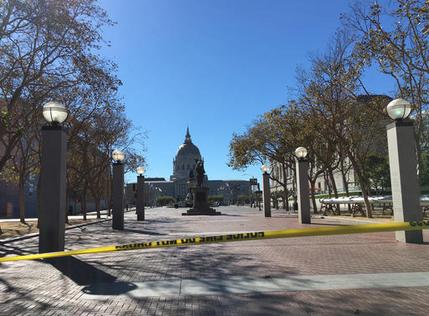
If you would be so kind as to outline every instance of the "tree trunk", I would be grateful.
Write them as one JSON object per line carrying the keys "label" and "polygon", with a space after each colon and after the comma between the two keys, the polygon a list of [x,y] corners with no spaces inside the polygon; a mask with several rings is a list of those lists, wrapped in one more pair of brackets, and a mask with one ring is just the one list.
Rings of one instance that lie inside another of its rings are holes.
{"label": "tree trunk", "polygon": [[275,196],[275,207],[277,211],[279,208],[278,195],[276,191]]}
{"label": "tree trunk", "polygon": [[96,198],[95,200],[95,204],[97,216],[97,219],[100,219],[101,218],[100,207],[100,198]]}
{"label": "tree trunk", "polygon": [[368,197],[368,193],[366,189],[364,190],[362,190],[362,192],[365,204],[367,216],[368,218],[372,218],[372,207],[369,201]]}
{"label": "tree trunk", "polygon": [[21,174],[20,176],[18,188],[18,192],[19,208],[20,223],[25,223],[25,183],[24,178]]}
{"label": "tree trunk", "polygon": [[289,195],[289,191],[287,185],[287,181],[288,177],[287,168],[284,163],[283,165],[282,163],[283,179],[284,201],[283,205],[283,209],[289,212],[289,205],[288,201]]}
{"label": "tree trunk", "polygon": [[68,224],[69,224],[69,220],[68,216],[69,210],[69,202],[70,204],[69,200],[70,196],[68,189],[66,192],[66,202],[65,219],[65,223]]}
{"label": "tree trunk", "polygon": [[108,179],[108,201],[109,199],[108,206],[108,218],[109,216],[110,218],[113,205],[112,196],[112,187],[113,183],[111,170]]}
{"label": "tree trunk", "polygon": [[328,175],[330,182],[332,186],[332,188],[335,198],[338,198],[338,192],[334,176],[333,175],[333,170],[331,169],[328,170]]}
{"label": "tree trunk", "polygon": [[283,198],[283,209],[288,212],[289,211],[289,207],[288,202],[289,192],[287,188],[287,185],[284,185],[284,190],[282,200]]}
{"label": "tree trunk", "polygon": [[311,179],[310,178],[311,195],[312,204],[313,206],[313,210],[314,214],[317,214],[318,212],[316,200],[315,195],[315,190],[316,182],[317,178],[313,180]]}
{"label": "tree trunk", "polygon": [[364,200],[365,207],[366,209],[366,213],[368,218],[372,218],[372,208],[368,198],[369,192],[369,191],[366,185],[365,180],[362,173],[360,168],[359,167],[359,166],[353,164],[353,166],[357,175],[359,179],[359,184],[361,188],[362,193]]}
{"label": "tree trunk", "polygon": [[[347,198],[348,197],[350,196],[349,191],[349,189],[346,175],[346,171],[344,169],[344,162],[345,161],[341,160],[341,172],[343,184],[344,189],[346,193]],[[348,211],[351,212],[351,205],[347,203]]]}
{"label": "tree trunk", "polygon": [[86,189],[84,189],[83,192],[81,202],[82,208],[83,220],[87,220],[87,203],[86,199],[87,195],[86,193]]}

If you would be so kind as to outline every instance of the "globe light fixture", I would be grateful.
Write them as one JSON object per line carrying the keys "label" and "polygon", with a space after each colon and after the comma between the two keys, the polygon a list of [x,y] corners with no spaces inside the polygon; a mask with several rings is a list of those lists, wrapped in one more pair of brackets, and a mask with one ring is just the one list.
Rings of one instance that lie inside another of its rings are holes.
{"label": "globe light fixture", "polygon": [[122,151],[118,150],[114,150],[112,154],[112,157],[114,161],[118,163],[122,163],[124,161],[125,157],[124,153]]}
{"label": "globe light fixture", "polygon": [[65,106],[61,103],[54,101],[53,101],[46,103],[43,107],[43,116],[47,122],[53,125],[62,123],[67,119],[68,113],[68,112]]}
{"label": "globe light fixture", "polygon": [[262,165],[261,169],[263,173],[268,173],[269,171],[269,167],[268,166],[264,164],[265,165]]}
{"label": "globe light fixture", "polygon": [[143,166],[138,166],[140,167],[136,167],[138,168],[136,169],[139,176],[142,176],[143,175],[145,170]]}
{"label": "globe light fixture", "polygon": [[386,109],[388,114],[391,119],[396,120],[402,120],[408,118],[411,112],[412,108],[411,103],[406,100],[400,98],[392,100],[387,106]]}
{"label": "globe light fixture", "polygon": [[305,159],[308,153],[307,149],[304,147],[298,147],[295,151],[295,156],[299,159]]}

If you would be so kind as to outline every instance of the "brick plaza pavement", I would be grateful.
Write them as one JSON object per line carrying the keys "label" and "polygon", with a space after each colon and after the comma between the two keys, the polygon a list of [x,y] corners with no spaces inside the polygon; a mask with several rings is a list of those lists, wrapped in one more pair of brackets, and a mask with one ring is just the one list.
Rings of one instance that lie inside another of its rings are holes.
{"label": "brick plaza pavement", "polygon": [[[0,315],[256,315],[427,315],[429,311],[429,243],[422,245],[406,245],[395,242],[393,233],[374,233],[357,235],[313,237],[252,241],[205,245],[181,248],[142,250],[80,256],[51,262],[29,261],[0,264]],[[163,208],[147,209],[147,221],[138,223],[133,212],[126,213],[125,231],[112,231],[110,221],[66,231],[66,249],[74,249],[187,236],[198,233],[219,233],[292,228],[309,226],[297,224],[297,218],[274,210],[272,218],[264,218],[262,213],[254,209],[230,207],[219,209],[226,215],[213,217],[182,217],[179,210]],[[0,243],[0,255],[33,253],[37,251],[37,237],[16,242]],[[346,224],[351,222],[324,218],[314,220],[312,226]],[[429,234],[425,231],[425,240],[429,242]]]}

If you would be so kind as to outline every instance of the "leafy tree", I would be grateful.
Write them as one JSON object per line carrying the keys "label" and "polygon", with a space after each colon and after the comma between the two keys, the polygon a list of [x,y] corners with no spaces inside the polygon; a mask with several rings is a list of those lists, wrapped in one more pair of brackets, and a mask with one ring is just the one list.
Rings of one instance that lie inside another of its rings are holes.
{"label": "leafy tree", "polygon": [[354,52],[354,58],[369,66],[375,63],[380,72],[392,78],[396,86],[398,96],[410,101],[413,105],[416,130],[417,147],[419,164],[421,164],[424,144],[427,140],[424,135],[424,118],[429,108],[429,69],[428,12],[429,6],[428,2],[423,0],[395,0],[382,5],[376,2],[368,7],[358,3],[353,7],[353,11],[344,20],[346,24],[357,36]]}
{"label": "leafy tree", "polygon": [[[234,134],[230,144],[230,160],[228,165],[234,169],[242,169],[252,165],[265,163],[269,161],[272,163],[277,163],[280,167],[281,177],[275,173],[271,173],[270,178],[283,186],[284,198],[287,202],[289,194],[288,182],[292,176],[288,174],[288,170],[294,170],[294,158],[293,153],[296,147],[300,146],[298,137],[299,131],[298,111],[291,110],[293,103],[288,106],[282,106],[274,109],[266,113],[257,120],[241,135]],[[287,210],[288,206],[286,202],[284,205]]]}
{"label": "leafy tree", "polygon": [[367,169],[367,177],[370,184],[372,190],[375,191],[375,194],[383,194],[387,191],[385,190],[390,187],[390,175],[388,158],[384,155],[379,154],[375,153],[372,153],[368,155],[366,163]]}
{"label": "leafy tree", "polygon": [[421,163],[420,168],[420,175],[419,173],[420,179],[420,184],[423,190],[426,190],[427,193],[429,193],[429,153],[427,152],[423,152],[422,155]]}
{"label": "leafy tree", "polygon": [[50,100],[55,99],[60,101],[68,107],[70,113],[65,125],[68,129],[67,197],[78,198],[82,201],[84,218],[86,218],[86,201],[90,196],[94,199],[98,216],[100,216],[100,200],[109,196],[111,188],[111,153],[114,148],[124,149],[127,157],[126,164],[127,168],[135,169],[136,165],[144,163],[143,155],[133,147],[142,134],[137,132],[124,115],[124,107],[117,94],[121,82],[116,75],[117,68],[115,64],[99,56],[98,51],[103,43],[102,27],[113,25],[106,13],[94,0],[66,0],[62,1],[32,0],[4,0],[0,4],[0,88],[0,175],[16,182],[19,188],[21,222],[25,218],[24,201],[24,185],[28,179],[37,176],[40,162],[40,128],[43,123],[41,119],[41,105]]}
{"label": "leafy tree", "polygon": [[[313,59],[311,72],[303,82],[302,95],[304,110],[309,112],[311,116],[319,116],[324,122],[327,132],[324,138],[327,142],[331,142],[337,146],[337,151],[332,151],[344,160],[344,154],[350,162],[357,177],[362,191],[368,216],[371,217],[371,206],[368,199],[370,191],[370,184],[366,176],[366,164],[367,156],[377,148],[386,147],[384,126],[387,118],[383,112],[390,98],[383,96],[373,96],[369,95],[361,80],[362,70],[363,65],[359,60],[355,60],[352,49],[353,39],[347,32],[338,32],[330,48],[327,53]],[[358,95],[363,91],[365,95]]]}

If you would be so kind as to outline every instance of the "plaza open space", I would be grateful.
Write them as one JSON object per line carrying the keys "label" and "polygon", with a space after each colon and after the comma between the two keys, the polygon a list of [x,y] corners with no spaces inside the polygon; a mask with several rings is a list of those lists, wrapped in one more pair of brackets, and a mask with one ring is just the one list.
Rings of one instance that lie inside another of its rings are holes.
{"label": "plaza open space", "polygon": [[[147,250],[137,250],[70,257],[48,261],[22,261],[1,264],[0,288],[1,292],[0,315],[22,314],[27,315],[357,315],[378,315],[385,314],[424,315],[429,308],[429,253],[427,244],[406,244],[395,241],[394,232],[249,241]],[[271,218],[267,218],[256,208],[230,206],[217,208],[224,215],[186,217],[181,215],[181,210],[169,208],[154,208],[146,210],[147,221],[137,222],[134,210],[126,213],[124,231],[112,230],[110,219],[66,231],[66,249],[80,249],[115,244],[123,244],[202,235],[212,235],[265,230],[362,224],[366,219],[338,219],[334,217],[314,218],[312,225],[299,225],[296,215],[274,210]],[[2,242],[0,248],[2,255],[11,255],[37,253],[37,236],[26,240]],[[426,231],[424,236],[427,241],[429,236]]]}
{"label": "plaza open space", "polygon": [[0,315],[121,316],[136,315],[199,316],[354,315],[429,315],[429,0],[251,0],[0,0]]}

